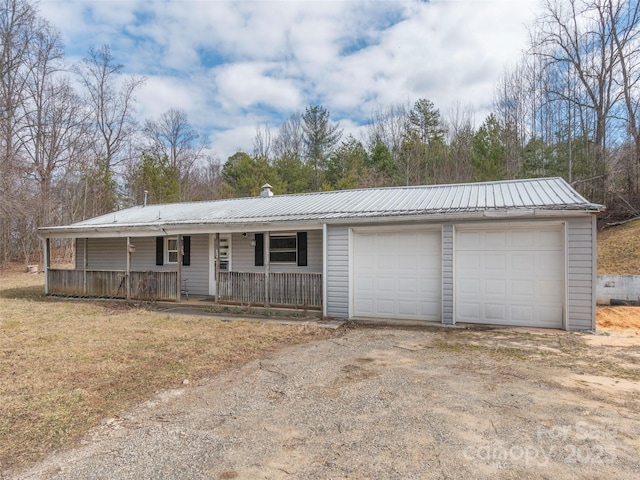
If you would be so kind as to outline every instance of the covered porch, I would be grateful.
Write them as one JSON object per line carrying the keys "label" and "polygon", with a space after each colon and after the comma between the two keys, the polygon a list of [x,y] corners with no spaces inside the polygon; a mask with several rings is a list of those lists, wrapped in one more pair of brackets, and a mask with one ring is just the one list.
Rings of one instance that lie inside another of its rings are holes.
{"label": "covered porch", "polygon": [[[51,264],[51,238],[44,238],[45,262],[45,291],[47,295],[131,300],[182,302],[195,299],[212,304],[275,307],[321,310],[323,305],[322,238],[320,232],[282,235],[259,232],[255,233],[236,232],[224,234],[214,233],[188,235],[87,237],[73,238],[75,255],[73,265],[60,266]],[[292,242],[293,248],[285,243]]]}

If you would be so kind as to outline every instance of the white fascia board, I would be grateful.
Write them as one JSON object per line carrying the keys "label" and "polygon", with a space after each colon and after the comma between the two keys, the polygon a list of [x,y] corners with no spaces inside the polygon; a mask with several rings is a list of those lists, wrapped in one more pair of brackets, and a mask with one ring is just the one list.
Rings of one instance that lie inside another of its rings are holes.
{"label": "white fascia board", "polygon": [[315,221],[311,222],[288,222],[268,223],[234,224],[171,224],[103,226],[61,227],[41,228],[38,233],[40,238],[109,238],[163,236],[188,235],[220,233],[238,233],[245,232],[322,230],[322,223]]}

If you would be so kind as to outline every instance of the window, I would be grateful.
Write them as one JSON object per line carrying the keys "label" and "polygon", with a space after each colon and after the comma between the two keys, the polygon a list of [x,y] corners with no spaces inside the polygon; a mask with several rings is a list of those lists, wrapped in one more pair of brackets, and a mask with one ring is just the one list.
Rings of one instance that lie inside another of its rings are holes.
{"label": "window", "polygon": [[[307,232],[296,232],[298,233],[277,234],[269,236],[269,259],[270,263],[292,263],[298,266],[307,266]],[[265,234],[261,233],[254,234],[255,254],[254,266],[265,266]]]}
{"label": "window", "polygon": [[[156,239],[156,265],[171,264],[175,264],[178,262],[179,254],[178,241],[177,237],[169,238],[158,236]],[[182,236],[182,265],[189,266],[191,257],[191,236]]]}
{"label": "window", "polygon": [[294,234],[288,234],[286,235],[270,236],[270,261],[274,263],[297,263],[297,236]]}
{"label": "window", "polygon": [[167,263],[169,264],[178,262],[178,238],[168,238],[166,243],[167,257]]}

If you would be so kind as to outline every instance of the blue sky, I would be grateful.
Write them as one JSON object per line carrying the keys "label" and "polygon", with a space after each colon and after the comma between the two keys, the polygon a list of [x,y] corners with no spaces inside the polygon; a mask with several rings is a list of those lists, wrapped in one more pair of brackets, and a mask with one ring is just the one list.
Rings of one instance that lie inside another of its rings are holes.
{"label": "blue sky", "polygon": [[67,61],[78,62],[90,48],[109,44],[116,60],[124,66],[127,73],[146,77],[146,84],[138,91],[137,117],[156,119],[171,107],[186,111],[193,126],[210,139],[211,152],[224,160],[239,149],[251,152],[257,124],[268,121],[274,134],[282,120],[312,104],[323,104],[345,131],[360,139],[366,120],[377,110],[400,103],[411,104],[421,98],[432,100],[445,118],[456,103],[474,109],[477,123],[483,120],[490,106],[495,82],[507,67],[513,66],[526,46],[527,24],[535,17],[535,0],[356,1],[352,0],[281,1],[165,0],[40,0],[40,13],[61,31],[66,45]]}

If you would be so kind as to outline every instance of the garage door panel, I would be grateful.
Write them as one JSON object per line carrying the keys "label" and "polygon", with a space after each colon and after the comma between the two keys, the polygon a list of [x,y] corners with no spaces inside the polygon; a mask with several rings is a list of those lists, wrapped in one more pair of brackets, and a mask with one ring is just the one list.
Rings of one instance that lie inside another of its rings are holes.
{"label": "garage door panel", "polygon": [[507,260],[505,256],[500,254],[489,254],[484,257],[484,268],[488,270],[494,270],[504,272],[507,267]]}
{"label": "garage door panel", "polygon": [[512,235],[511,243],[511,247],[516,248],[528,249],[534,246],[534,232],[530,231],[515,231]]}
{"label": "garage door panel", "polygon": [[480,281],[475,278],[467,278],[463,279],[458,279],[457,284],[457,290],[460,295],[478,294],[482,292],[480,292]]}
{"label": "garage door panel", "polygon": [[428,298],[426,294],[430,297],[433,295],[433,292],[440,291],[441,287],[441,279],[437,278],[422,278],[424,279],[419,279],[419,283],[420,287],[419,293],[422,294],[422,298]]}
{"label": "garage door panel", "polygon": [[503,304],[486,303],[484,306],[484,317],[489,320],[496,322],[503,322],[507,317],[506,313],[507,311],[507,306]]}
{"label": "garage door panel", "polygon": [[362,291],[366,291],[373,292],[374,288],[373,289],[375,279],[372,277],[362,276],[362,275],[355,278],[355,288]]}
{"label": "garage door panel", "polygon": [[462,251],[468,249],[472,249],[480,243],[480,233],[476,231],[467,231],[465,232],[459,232],[456,238],[456,246],[459,251]]}
{"label": "garage door panel", "polygon": [[534,257],[529,254],[516,254],[511,255],[512,267],[513,271],[521,271],[530,272],[534,267]]}
{"label": "garage door panel", "polygon": [[398,300],[398,311],[399,315],[406,316],[418,316],[418,311],[419,305],[414,301],[406,301]]}
{"label": "garage door panel", "polygon": [[557,297],[557,292],[561,291],[563,283],[559,280],[547,280],[543,281],[539,281],[538,284],[537,283],[539,295],[543,297],[550,298]]}
{"label": "garage door panel", "polygon": [[561,225],[534,225],[512,224],[511,225],[474,227],[460,226],[456,228],[454,285],[456,317],[459,322],[490,323],[510,325],[562,327],[564,279],[564,232]]}
{"label": "garage door panel", "polygon": [[540,249],[548,249],[555,250],[558,244],[562,243],[562,233],[560,230],[556,231],[550,231],[539,231],[536,240],[536,247]]}
{"label": "garage door panel", "polygon": [[489,295],[506,295],[507,291],[506,281],[502,279],[488,279],[484,284],[484,292]]}
{"label": "garage door panel", "polygon": [[535,294],[535,289],[536,283],[532,280],[517,280],[515,279],[511,281],[511,291],[512,295],[517,296],[533,297]]}
{"label": "garage door panel", "polygon": [[359,299],[354,301],[354,307],[364,315],[369,315],[373,314],[374,310],[374,301],[371,299]]}
{"label": "garage door panel", "polygon": [[414,278],[398,278],[397,281],[398,288],[400,292],[405,292],[414,296],[419,293],[418,290],[418,279]]}
{"label": "garage door panel", "polygon": [[485,232],[484,237],[484,241],[485,245],[491,249],[501,249],[506,247],[507,243],[506,233],[501,231],[493,231],[491,232]]}
{"label": "garage door panel", "polygon": [[384,271],[393,272],[395,264],[395,259],[391,256],[387,254],[380,254],[373,263],[375,266],[376,272]]}
{"label": "garage door panel", "polygon": [[374,291],[387,292],[395,292],[395,278],[391,277],[377,277],[375,281],[375,287]]}
{"label": "garage door panel", "polygon": [[481,303],[477,303],[467,302],[462,301],[457,303],[457,314],[458,318],[462,321],[469,321],[476,318],[480,316],[481,307]]}
{"label": "garage door panel", "polygon": [[420,302],[420,314],[422,318],[431,319],[440,318],[441,314],[441,302]]}
{"label": "garage door panel", "polygon": [[534,310],[533,306],[529,305],[512,305],[511,310],[512,318],[514,322],[522,324],[523,323],[530,323],[534,321]]}
{"label": "garage door panel", "polygon": [[[441,319],[441,232],[433,230],[404,231],[365,233],[355,232],[353,249],[354,261],[353,273],[354,277],[353,306],[353,316],[418,319]],[[359,281],[362,276],[374,278],[373,283]]]}

